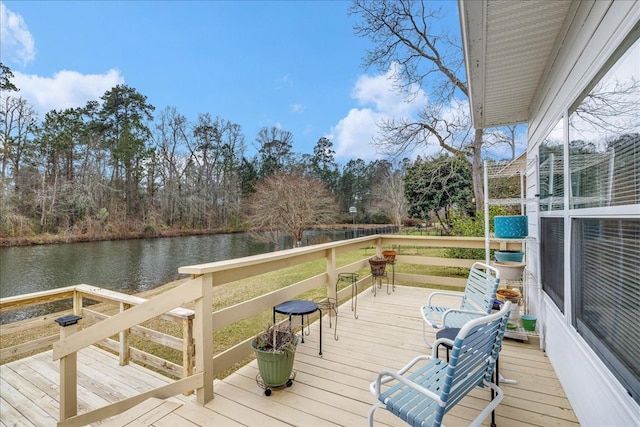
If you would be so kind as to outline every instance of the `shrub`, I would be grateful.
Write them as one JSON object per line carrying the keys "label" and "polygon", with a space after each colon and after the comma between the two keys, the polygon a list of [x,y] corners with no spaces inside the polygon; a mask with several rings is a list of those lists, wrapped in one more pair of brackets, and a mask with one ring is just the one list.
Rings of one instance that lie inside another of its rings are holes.
{"label": "shrub", "polygon": [[412,227],[416,226],[417,222],[416,220],[411,218],[408,218],[404,220],[404,225],[407,227]]}
{"label": "shrub", "polygon": [[[479,212],[475,217],[469,216],[463,216],[457,213],[452,216],[452,230],[451,234],[455,236],[476,237],[484,237],[485,233],[484,220],[484,212]],[[485,249],[448,248],[445,252],[446,257],[462,259],[485,259]],[[502,206],[491,206],[489,212],[489,219],[490,233],[493,229],[493,217],[500,215],[504,215],[508,214],[508,210]]]}

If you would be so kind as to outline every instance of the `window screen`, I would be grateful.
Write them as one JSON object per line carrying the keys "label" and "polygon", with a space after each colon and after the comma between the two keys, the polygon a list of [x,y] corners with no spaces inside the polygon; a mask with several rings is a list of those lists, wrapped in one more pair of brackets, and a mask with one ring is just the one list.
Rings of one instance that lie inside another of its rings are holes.
{"label": "window screen", "polygon": [[574,306],[574,326],[607,365],[626,388],[636,401],[640,402],[640,300],[640,219],[627,219],[577,218],[572,220],[572,289],[575,301]]}
{"label": "window screen", "polygon": [[540,245],[541,261],[541,280],[543,289],[550,297],[558,307],[564,314],[564,218],[541,218],[541,241]]}

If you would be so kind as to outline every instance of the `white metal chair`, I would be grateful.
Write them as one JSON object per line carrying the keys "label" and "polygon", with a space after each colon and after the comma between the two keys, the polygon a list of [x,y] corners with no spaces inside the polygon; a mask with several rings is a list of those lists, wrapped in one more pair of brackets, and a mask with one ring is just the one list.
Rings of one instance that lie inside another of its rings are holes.
{"label": "white metal chair", "polygon": [[[431,293],[426,304],[420,308],[423,320],[423,338],[426,344],[431,347],[426,332],[427,325],[437,329],[445,327],[450,328],[454,327],[459,328],[471,319],[491,313],[500,279],[500,274],[497,268],[476,261],[471,267],[464,292],[456,292],[438,291]],[[434,304],[434,300],[441,296],[453,296],[461,299],[458,307],[445,306]]]}
{"label": "white metal chair", "polygon": [[[492,380],[509,316],[511,303],[507,301],[499,312],[477,318],[468,322],[463,326],[453,341],[445,338],[435,341],[431,355],[421,355],[415,358],[398,372],[382,371],[378,374],[376,381],[371,383],[370,390],[379,401],[373,404],[369,413],[369,425],[373,426],[374,411],[378,408],[384,408],[413,426],[441,426],[444,415],[474,388],[488,386],[492,391],[490,401],[470,425],[477,426],[497,407],[503,397],[503,392]],[[452,347],[450,359],[448,363],[437,358],[437,347],[441,342]]]}

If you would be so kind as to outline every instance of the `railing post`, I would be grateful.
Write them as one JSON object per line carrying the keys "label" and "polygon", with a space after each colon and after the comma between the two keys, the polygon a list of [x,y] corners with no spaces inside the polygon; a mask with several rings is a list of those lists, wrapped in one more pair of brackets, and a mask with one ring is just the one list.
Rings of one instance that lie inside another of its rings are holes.
{"label": "railing post", "polygon": [[82,316],[83,304],[83,298],[82,293],[75,289],[73,295],[73,310],[74,314],[78,316]]}
{"label": "railing post", "polygon": [[[331,248],[326,250],[326,260],[327,282],[326,286],[327,288],[327,296],[330,298],[334,298],[337,302],[336,284],[337,280],[336,265],[336,252],[335,248]],[[330,316],[333,311],[329,310]]]}
{"label": "railing post", "polygon": [[213,283],[213,274],[209,273],[199,277],[203,296],[195,301],[195,314],[194,337],[196,345],[195,362],[195,371],[203,373],[203,387],[197,390],[197,400],[199,404],[203,405],[212,400],[214,395],[213,384],[214,377],[213,372],[213,349],[212,336],[213,330],[212,305]]}
{"label": "railing post", "polygon": [[[194,355],[195,357],[195,352],[193,324],[193,318],[185,318],[183,321],[183,379],[193,375],[195,362]],[[194,391],[188,391],[183,394],[186,396],[191,395]]]}
{"label": "railing post", "polygon": [[[119,362],[120,366],[125,366],[129,364],[130,358],[130,329],[126,329],[119,333]],[[123,312],[131,307],[132,305],[122,302],[120,304],[120,312]]]}
{"label": "railing post", "polygon": [[[60,359],[60,422],[74,416],[77,415],[77,353],[74,352]],[[61,340],[69,336],[78,331],[78,322],[82,317],[75,315],[67,315],[54,320],[60,325],[60,336]]]}

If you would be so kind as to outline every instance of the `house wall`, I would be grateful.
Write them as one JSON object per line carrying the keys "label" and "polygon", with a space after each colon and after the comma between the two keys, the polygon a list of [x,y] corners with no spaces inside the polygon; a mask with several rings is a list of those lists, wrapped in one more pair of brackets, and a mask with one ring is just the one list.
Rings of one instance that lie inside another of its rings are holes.
{"label": "house wall", "polygon": [[[623,40],[640,21],[640,2],[634,1],[582,1],[574,3],[554,52],[553,60],[548,64],[546,76],[538,90],[538,95],[531,105],[531,119],[528,124],[528,159],[536,158],[540,144],[544,138],[564,116],[564,112],[578,99],[588,83],[594,79]],[[542,319],[544,347],[581,424],[587,426],[640,426],[640,407],[630,396],[571,325],[571,288],[569,284],[570,248],[570,219],[573,212],[564,212],[566,236],[565,261],[565,314],[561,313],[549,297],[545,295],[531,298],[530,309]],[[528,263],[533,275],[532,294],[540,293],[539,248],[537,243],[528,244]],[[530,235],[539,237],[539,216],[548,214],[539,212],[537,202],[528,202],[528,210]],[[527,174],[527,198],[532,201],[539,192],[535,167],[530,167]]]}

